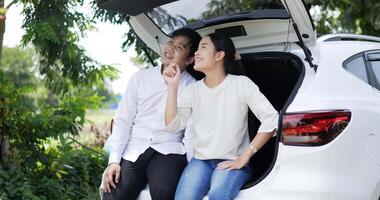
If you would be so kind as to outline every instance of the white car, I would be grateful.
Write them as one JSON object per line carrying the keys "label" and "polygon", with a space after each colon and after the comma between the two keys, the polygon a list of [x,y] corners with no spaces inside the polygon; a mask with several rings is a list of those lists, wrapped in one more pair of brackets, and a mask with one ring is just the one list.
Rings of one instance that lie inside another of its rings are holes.
{"label": "white car", "polygon": [[[161,44],[169,39],[168,35],[175,29],[182,27],[189,27],[204,35],[214,32],[220,32],[231,37],[242,56],[242,60],[248,77],[252,79],[280,113],[279,130],[277,136],[270,141],[252,159],[254,179],[245,185],[238,195],[236,200],[327,200],[380,200],[380,38],[368,36],[340,34],[324,36],[318,39],[310,16],[302,0],[241,1],[215,0],[183,0],[179,1],[167,0],[104,0],[99,2],[99,6],[108,9],[115,10],[132,15],[129,22],[139,37],[152,49],[159,53]],[[250,138],[256,134],[259,122],[251,113],[249,119]],[[150,199],[149,193],[146,189],[140,195],[139,199]],[[241,4],[235,2],[247,2],[251,5]]]}

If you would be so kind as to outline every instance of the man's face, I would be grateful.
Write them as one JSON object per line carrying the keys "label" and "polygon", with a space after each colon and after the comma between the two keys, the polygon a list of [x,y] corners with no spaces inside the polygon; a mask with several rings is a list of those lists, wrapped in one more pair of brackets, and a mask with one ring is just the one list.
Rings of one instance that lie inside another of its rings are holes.
{"label": "man's face", "polygon": [[164,45],[161,57],[161,62],[162,62],[164,66],[166,66],[172,63],[175,64],[179,65],[181,72],[185,70],[187,65],[192,63],[194,58],[195,57],[189,57],[190,51],[190,47],[191,45],[189,39],[185,36],[177,36],[172,38]]}

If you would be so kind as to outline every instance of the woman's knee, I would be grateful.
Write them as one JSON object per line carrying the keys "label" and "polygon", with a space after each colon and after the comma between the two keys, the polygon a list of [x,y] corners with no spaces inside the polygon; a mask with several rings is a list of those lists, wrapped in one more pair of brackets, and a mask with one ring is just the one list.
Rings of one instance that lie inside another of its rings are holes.
{"label": "woman's knee", "polygon": [[177,190],[175,194],[175,200],[190,200],[201,199],[202,197],[202,195],[190,190],[187,190],[182,188],[182,189]]}
{"label": "woman's knee", "polygon": [[211,177],[212,169],[205,161],[193,159],[186,168],[182,174],[179,183],[177,187],[176,195],[175,199],[180,200],[187,200],[202,199],[209,187]]}
{"label": "woman's knee", "polygon": [[251,176],[248,170],[249,169],[243,169],[241,170],[219,170],[215,171],[213,175],[213,179],[210,186],[209,197],[210,200],[227,200],[234,199],[238,194],[241,188],[247,180],[249,180]]}
{"label": "woman's knee", "polygon": [[209,200],[233,200],[236,195],[235,194],[231,194],[231,190],[230,192],[225,190],[225,188],[221,188],[222,187],[218,188],[213,188],[208,192],[208,196]]}

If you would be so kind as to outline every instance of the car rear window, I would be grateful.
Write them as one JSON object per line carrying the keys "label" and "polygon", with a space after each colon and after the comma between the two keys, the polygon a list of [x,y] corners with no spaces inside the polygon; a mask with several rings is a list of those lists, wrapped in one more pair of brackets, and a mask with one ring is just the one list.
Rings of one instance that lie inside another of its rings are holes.
{"label": "car rear window", "polygon": [[358,55],[360,56],[356,56],[348,60],[344,65],[345,68],[353,74],[364,81],[368,83],[369,82],[368,79],[366,70],[366,66],[362,54]]}
{"label": "car rear window", "polygon": [[376,79],[378,84],[377,87],[375,86],[376,88],[380,90],[380,61],[375,61],[371,63],[374,73]]}
{"label": "car rear window", "polygon": [[145,13],[151,18],[151,19],[164,33],[168,35],[177,29],[199,21],[212,19],[218,17],[235,15],[242,14],[246,14],[255,10],[280,9],[285,9],[280,0],[201,0],[197,1],[191,0],[183,0],[179,1],[175,1],[153,9]]}

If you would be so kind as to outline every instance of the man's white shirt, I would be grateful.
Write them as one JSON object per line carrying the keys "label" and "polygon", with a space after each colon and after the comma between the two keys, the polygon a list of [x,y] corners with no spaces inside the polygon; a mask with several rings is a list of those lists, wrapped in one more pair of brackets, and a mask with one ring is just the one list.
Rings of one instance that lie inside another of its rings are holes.
{"label": "man's white shirt", "polygon": [[[150,147],[163,154],[185,154],[186,152],[183,143],[183,130],[174,134],[166,131],[162,121],[165,111],[167,95],[167,87],[161,73],[161,66],[139,71],[132,76],[129,82],[120,102],[114,118],[114,122],[113,131],[110,140],[109,146],[110,150],[109,163],[120,163],[121,158],[133,162],[135,162],[142,153]],[[190,74],[185,71],[181,74],[181,78],[178,90],[178,94],[180,95],[185,86],[196,81]]]}

